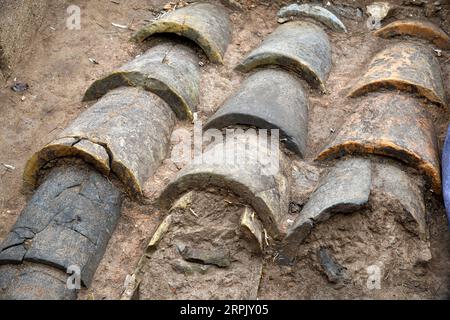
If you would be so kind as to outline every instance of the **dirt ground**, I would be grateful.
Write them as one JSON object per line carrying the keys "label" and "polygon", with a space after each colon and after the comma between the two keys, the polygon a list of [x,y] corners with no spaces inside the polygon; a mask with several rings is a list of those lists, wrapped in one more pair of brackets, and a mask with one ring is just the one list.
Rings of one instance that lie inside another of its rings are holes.
{"label": "dirt ground", "polygon": [[[80,102],[84,92],[94,80],[135,57],[142,49],[129,41],[130,36],[159,13],[166,0],[137,0],[123,1],[75,0],[52,2],[48,15],[20,62],[8,79],[0,79],[0,163],[8,166],[0,165],[0,240],[6,235],[26,203],[27,196],[22,193],[22,174],[26,161],[32,154],[58,134],[65,126],[89,105]],[[329,32],[333,53],[333,67],[326,85],[328,92],[325,96],[311,90],[308,147],[308,152],[305,157],[306,165],[310,165],[315,156],[325,144],[331,133],[340,127],[347,114],[354,109],[359,100],[345,97],[353,82],[362,72],[373,54],[394,40],[383,40],[376,38],[366,29],[365,18],[358,19],[354,10],[349,10],[343,21],[349,30],[348,35]],[[233,27],[233,36],[222,67],[205,62],[202,76],[199,118],[205,120],[219,107],[230,93],[238,88],[244,77],[232,69],[277,26],[276,13],[280,5],[270,1],[259,1],[266,4],[253,5],[257,2],[245,1],[243,10],[230,10]],[[126,276],[132,273],[149,240],[165,213],[160,212],[151,205],[140,205],[127,200],[119,223],[97,272],[92,287],[81,292],[79,299],[118,299],[123,291]],[[444,282],[436,292],[429,292],[425,295],[414,295],[418,290],[408,289],[378,295],[374,298],[446,297],[446,274],[450,268],[449,237],[441,199],[433,195],[428,196],[427,207],[430,217],[432,261],[430,265],[432,277]],[[342,294],[338,291],[328,293],[320,288],[327,285],[325,281],[301,287],[303,280],[310,276],[288,268],[273,267],[263,279],[260,297],[272,299],[281,298],[358,298],[352,291]],[[180,169],[171,160],[166,160],[155,176],[145,186],[146,195],[152,200]],[[429,105],[436,127],[441,149],[449,120],[449,113],[433,105]],[[67,16],[66,9],[71,3],[81,7],[81,30],[67,30],[65,24]],[[406,5],[387,20],[411,16],[424,17],[426,6]],[[449,3],[432,16],[426,18],[440,25],[446,32],[450,33]],[[444,51],[439,59],[443,73],[446,95],[450,98],[450,54]],[[14,80],[29,83],[30,89],[23,93],[16,93],[9,89]],[[350,216],[352,226],[364,224],[359,217]],[[364,8],[365,1],[349,1],[353,6]],[[311,168],[312,181],[317,178],[319,169]],[[347,233],[329,241],[344,241]],[[127,25],[128,29],[117,28],[112,23]],[[190,122],[177,125],[190,128]],[[292,283],[286,291],[284,283]],[[315,280],[322,276],[315,274]],[[92,58],[99,64],[91,63]]]}
{"label": "dirt ground", "polygon": [[[148,256],[143,259],[138,277],[143,277],[138,295],[139,299],[235,299],[256,299],[262,270],[263,260],[258,243],[252,236],[245,237],[242,231],[237,228],[241,215],[245,209],[239,198],[225,192],[194,192],[188,193],[175,204],[170,216],[170,227],[155,249],[147,250]],[[196,263],[193,259],[208,259],[209,265],[203,265]],[[180,252],[185,256],[180,260]],[[160,277],[163,273],[170,277]],[[187,263],[184,258],[192,261]]]}

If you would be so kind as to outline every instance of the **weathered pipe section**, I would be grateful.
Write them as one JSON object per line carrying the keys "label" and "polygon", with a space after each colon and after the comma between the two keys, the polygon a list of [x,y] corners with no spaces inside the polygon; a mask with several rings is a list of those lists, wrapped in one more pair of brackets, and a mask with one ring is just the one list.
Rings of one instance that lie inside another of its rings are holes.
{"label": "weathered pipe section", "polygon": [[375,55],[369,65],[367,71],[357,82],[351,90],[349,96],[354,97],[362,95],[366,93],[376,91],[382,88],[395,88],[399,90],[416,93],[439,105],[445,106],[446,104],[442,77],[439,63],[434,53],[431,49],[419,44],[406,42],[399,42],[383,50]]}
{"label": "weathered pipe section", "polygon": [[96,81],[88,88],[83,99],[85,101],[95,100],[100,98],[113,89],[124,86],[130,86],[141,87],[161,97],[173,110],[179,119],[192,119],[197,105],[199,101],[199,91],[200,77],[199,58],[195,50],[192,48],[174,41],[167,40],[147,50],[144,54],[143,54],[123,66],[116,71]]}
{"label": "weathered pipe section", "polygon": [[298,17],[302,18],[304,17],[313,19],[320,22],[332,30],[338,32],[342,32],[346,33],[347,29],[341,20],[334,14],[330,11],[319,5],[306,3],[304,4],[292,4],[284,7],[280,9],[277,15],[280,23],[286,22],[285,19],[288,21],[293,18]]}
{"label": "weathered pipe section", "polygon": [[[40,274],[37,270],[42,269],[41,264],[58,269],[64,273],[71,267],[79,268],[81,284],[86,286],[90,285],[96,269],[103,255],[121,212],[122,192],[106,178],[95,170],[84,165],[63,165],[51,169],[43,183],[35,193],[21,214],[10,232],[0,247],[0,283],[4,285],[0,287],[0,295],[4,294],[8,297],[10,289],[21,290],[27,286],[32,286],[42,289],[42,294],[35,298],[42,298],[57,294],[45,290],[45,286],[50,284],[66,296],[65,286],[68,275],[64,277],[53,275],[61,273],[56,271],[47,271],[45,276],[32,277],[32,274]],[[17,298],[26,293],[24,290]]]}
{"label": "weathered pipe section", "polygon": [[277,259],[278,263],[284,265],[293,265],[298,248],[308,237],[312,232],[315,226],[321,223],[325,223],[330,217],[336,214],[351,214],[371,207],[373,197],[382,194],[384,200],[401,209],[397,213],[397,221],[412,234],[421,239],[427,239],[428,235],[426,220],[426,212],[422,185],[410,177],[401,166],[393,161],[385,161],[380,157],[363,158],[356,156],[349,156],[337,161],[322,178],[318,186],[304,206],[298,217],[288,229],[287,233],[280,246],[280,253]]}
{"label": "weathered pipe section", "polygon": [[301,157],[305,154],[306,150],[308,122],[308,96],[299,80],[294,76],[284,70],[270,69],[258,71],[252,75],[243,83],[238,91],[231,97],[224,104],[208,121],[205,126],[205,129],[215,128],[220,129],[235,125],[243,125],[252,126],[263,129],[280,129],[281,138],[285,141],[286,146]]}
{"label": "weathered pipe section", "polygon": [[203,50],[211,62],[220,64],[223,63],[223,58],[231,38],[231,27],[227,12],[221,5],[206,3],[196,3],[168,13],[137,32],[133,38],[135,41],[142,42],[151,36],[158,33],[174,33],[187,38],[197,43]]}
{"label": "weathered pipe section", "polygon": [[36,187],[38,183],[39,172],[48,163],[61,157],[71,156],[80,154],[84,160],[91,163],[103,173],[116,175],[131,196],[138,197],[142,195],[142,186],[145,181],[152,176],[166,155],[169,145],[170,136],[175,123],[175,116],[170,107],[159,97],[147,91],[132,87],[121,87],[110,92],[79,116],[64,130],[60,133],[57,139],[36,153],[27,163],[24,174],[25,184],[31,187]]}
{"label": "weathered pipe section", "polygon": [[337,213],[353,212],[363,207],[368,204],[371,186],[371,165],[370,160],[359,158],[351,158],[341,161],[331,169],[327,176],[323,179],[302,210],[294,224],[289,229],[285,241],[292,245],[297,246],[306,238],[315,224],[328,220],[331,215]]}
{"label": "weathered pipe section", "polygon": [[333,159],[352,154],[362,155],[373,154],[391,157],[415,168],[429,179],[432,190],[438,194],[441,193],[440,165],[438,155],[438,149],[434,126],[426,109],[413,97],[390,92],[370,96],[363,100],[358,108],[348,118],[332,140],[317,157],[318,160]]}
{"label": "weathered pipe section", "polygon": [[398,221],[411,233],[423,239],[427,238],[428,234],[426,219],[426,215],[425,200],[422,183],[414,180],[408,174],[403,168],[401,164],[387,163],[380,163],[374,162],[372,165],[372,192],[380,193],[384,194],[385,199],[393,198],[403,209],[403,213],[399,213]]}
{"label": "weathered pipe section", "polygon": [[[260,143],[257,136],[248,134],[236,135],[233,143],[220,143],[211,147],[203,155],[203,161],[197,163],[193,161],[180,171],[173,181],[165,188],[159,199],[160,206],[165,210],[169,210],[173,203],[184,194],[192,190],[200,190],[210,187],[217,187],[229,190],[241,197],[253,208],[272,237],[276,238],[285,233],[283,218],[288,209],[289,182],[284,172],[285,161],[280,149],[271,150],[264,148]],[[233,160],[228,162],[226,157],[232,156]],[[267,159],[260,158],[262,154],[267,155]],[[277,154],[281,155],[279,159],[276,158]]]}
{"label": "weathered pipe section", "polygon": [[384,38],[389,38],[405,36],[410,36],[420,38],[429,41],[442,49],[446,50],[450,49],[450,37],[440,28],[434,24],[428,21],[417,20],[413,19],[406,19],[392,22],[388,24],[382,28],[374,32],[375,35]]}
{"label": "weathered pipe section", "polygon": [[331,46],[327,35],[322,28],[312,23],[304,21],[292,21],[280,26],[272,33],[268,36],[258,48],[251,52],[243,62],[236,67],[237,70],[246,73],[258,67],[269,66],[278,66],[296,73],[313,87],[325,92],[325,82],[328,77],[332,65],[331,50]]}

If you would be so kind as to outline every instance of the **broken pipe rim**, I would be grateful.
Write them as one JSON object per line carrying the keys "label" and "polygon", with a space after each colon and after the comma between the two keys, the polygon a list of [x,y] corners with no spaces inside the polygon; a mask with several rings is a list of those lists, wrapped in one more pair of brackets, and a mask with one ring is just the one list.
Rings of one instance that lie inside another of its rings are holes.
{"label": "broken pipe rim", "polygon": [[265,69],[254,73],[246,79],[238,90],[226,100],[224,104],[208,121],[205,125],[204,130],[215,128],[221,130],[230,126],[239,125],[249,126],[269,130],[276,129],[280,130],[280,136],[286,147],[301,157],[306,153],[308,128],[308,96],[301,82],[293,75],[283,70],[275,69]]}
{"label": "broken pipe rim", "polygon": [[410,92],[414,92],[441,106],[446,106],[445,95],[441,71],[439,63],[434,55],[428,48],[418,44],[409,42],[400,42],[384,49],[375,54],[368,66],[367,70],[351,89],[348,95],[350,97],[357,97],[368,93],[377,91],[382,88],[388,88],[393,87],[401,91]]}
{"label": "broken pipe rim", "polygon": [[396,89],[408,92],[409,91],[415,92],[419,95],[424,97],[430,101],[442,107],[446,106],[445,100],[441,97],[438,96],[434,90],[426,87],[418,83],[413,82],[409,80],[396,78],[385,78],[383,79],[373,80],[365,83],[357,84],[351,91],[347,96],[353,98],[358,97],[370,92],[380,91],[381,89],[394,87]]}
{"label": "broken pipe rim", "polygon": [[[49,163],[54,160],[61,158],[70,157],[80,158],[87,163],[93,165],[98,171],[104,175],[109,175],[111,169],[109,163],[105,164],[98,156],[93,153],[86,150],[81,150],[73,145],[67,145],[57,142],[60,140],[67,138],[74,138],[72,137],[67,137],[58,139],[47,145],[37,152],[33,154],[31,158],[26,163],[23,175],[24,188],[28,190],[35,190],[38,186],[39,172]],[[73,141],[76,141],[75,137]]]}
{"label": "broken pipe rim", "polygon": [[318,88],[322,92],[326,92],[325,84],[321,80],[316,73],[315,73],[302,61],[298,59],[298,57],[286,54],[283,54],[275,52],[264,52],[248,58],[236,67],[236,71],[247,73],[257,68],[265,67],[270,66],[278,66],[299,75],[304,75],[307,82],[314,88]]}
{"label": "broken pipe rim", "polygon": [[[162,209],[167,210],[171,209],[171,204],[183,195],[189,191],[196,190],[202,190],[206,185],[211,187],[211,186],[228,189],[245,200],[258,215],[264,226],[274,238],[280,238],[283,233],[278,227],[279,222],[273,214],[269,204],[262,198],[255,194],[248,185],[234,179],[225,178],[220,174],[200,172],[185,174],[167,186],[158,199],[158,204]],[[190,182],[194,176],[198,181],[199,177],[202,182],[198,184]]]}
{"label": "broken pipe rim", "polygon": [[[193,113],[196,112],[196,103],[188,103],[188,102],[177,89],[161,80],[157,78],[157,75],[154,76],[145,74],[138,71],[117,71],[95,81],[87,90],[83,98],[83,101],[92,101],[100,98],[110,91],[123,86],[140,87],[159,96],[169,105],[176,115],[179,120],[193,120]],[[117,82],[110,85],[109,84],[113,82]]]}
{"label": "broken pipe rim", "polygon": [[316,160],[321,161],[337,159],[347,155],[356,155],[363,156],[372,154],[389,157],[400,161],[415,168],[430,179],[432,190],[439,195],[442,193],[441,188],[441,178],[440,173],[433,164],[423,159],[420,155],[397,144],[392,141],[379,139],[368,142],[360,141],[348,141],[335,145],[324,150],[317,156]]}
{"label": "broken pipe rim", "polygon": [[299,5],[297,4],[292,4],[284,7],[279,10],[277,17],[281,18],[302,17],[306,17],[312,19],[321,23],[326,26],[333,31],[347,33],[347,29],[341,20],[333,13],[329,10],[321,6],[307,3]]}
{"label": "broken pipe rim", "polygon": [[[39,183],[39,173],[48,164],[55,160],[72,157],[79,158],[92,165],[105,176],[113,174],[117,177],[125,191],[133,198],[137,200],[144,200],[143,188],[144,184],[156,170],[168,151],[169,138],[175,124],[175,115],[169,106],[155,94],[136,88],[121,88],[111,91],[95,104],[81,114],[63,131],[61,135],[33,155],[26,164],[23,176],[25,190],[36,189]],[[89,149],[78,145],[80,141],[89,143]],[[96,125],[99,118],[101,121],[100,126],[93,128],[89,126]],[[124,121],[129,127],[121,127]]]}
{"label": "broken pipe rim", "polygon": [[[247,73],[259,67],[277,66],[293,72],[303,79],[313,88],[319,89],[322,93],[326,92],[325,82],[328,77],[332,65],[331,46],[327,35],[322,28],[313,23],[304,21],[293,21],[281,25],[264,40],[260,46],[252,51],[235,69],[240,72]],[[305,40],[301,37],[311,37],[314,36],[315,45],[311,46],[301,47]]]}
{"label": "broken pipe rim", "polygon": [[368,206],[371,191],[372,179],[372,165],[370,160],[357,157],[351,157],[337,162],[321,180],[316,189],[311,195],[292,225],[288,229],[287,234],[283,241],[284,255],[290,251],[289,255],[293,258],[297,246],[301,244],[311,232],[317,224],[323,223],[331,218],[333,215],[349,213],[363,209]]}
{"label": "broken pipe rim", "polygon": [[[93,165],[99,172],[105,176],[109,176],[112,172],[116,175],[123,186],[129,194],[136,198],[140,198],[143,193],[142,189],[138,180],[127,166],[116,160],[111,164],[105,165],[105,163],[93,153],[79,149],[74,146],[66,146],[55,144],[54,145],[50,144],[34,154],[28,161],[25,167],[23,176],[24,186],[26,190],[35,190],[39,185],[39,173],[46,165],[53,161],[64,158],[79,158],[89,164]],[[79,138],[75,136],[69,136],[65,138]],[[99,143],[87,140],[95,144],[101,144]],[[109,155],[112,152],[108,151]]]}
{"label": "broken pipe rim", "polygon": [[436,25],[430,22],[412,19],[406,19],[395,21],[390,23],[378,30],[374,32],[374,36],[375,35],[382,38],[390,38],[400,36],[406,36],[404,35],[420,38],[429,41],[442,49],[446,50],[450,50],[450,39],[448,35],[440,28]]}
{"label": "broken pipe rim", "polygon": [[[299,142],[290,134],[285,130],[281,127],[276,125],[261,117],[250,114],[244,113],[235,112],[231,113],[226,113],[212,119],[205,124],[204,130],[215,128],[220,130],[230,126],[236,125],[253,126],[262,129],[266,129],[270,130],[275,129],[280,129],[280,139],[285,140],[286,147],[297,154],[303,159],[305,153],[306,147],[305,145],[301,146]],[[234,120],[238,118],[240,120]]]}
{"label": "broken pipe rim", "polygon": [[218,64],[223,64],[223,58],[229,43],[231,36],[231,28],[227,12],[220,6],[207,3],[197,3],[176,10],[168,13],[164,16],[138,31],[132,38],[133,41],[142,42],[151,36],[158,33],[173,33],[187,38],[195,42],[205,53],[211,62]]}

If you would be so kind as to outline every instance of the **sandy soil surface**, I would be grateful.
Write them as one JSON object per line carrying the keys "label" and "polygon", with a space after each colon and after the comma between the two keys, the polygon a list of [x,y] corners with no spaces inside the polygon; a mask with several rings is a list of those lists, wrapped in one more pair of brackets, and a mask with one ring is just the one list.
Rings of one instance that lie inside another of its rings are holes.
{"label": "sandy soil surface", "polygon": [[[84,92],[91,82],[139,54],[143,50],[129,41],[130,36],[158,14],[167,1],[150,1],[142,0],[120,1],[74,0],[69,3],[80,6],[82,15],[81,30],[67,30],[65,24],[69,2],[62,1],[51,5],[48,16],[29,48],[9,79],[0,79],[0,162],[9,166],[0,165],[0,240],[5,236],[26,203],[27,196],[21,190],[21,175],[27,159],[42,146],[53,138],[73,119],[89,106],[80,102]],[[333,67],[326,85],[328,92],[325,96],[311,90],[307,162],[311,162],[316,154],[324,145],[332,132],[339,128],[346,115],[358,104],[358,99],[345,98],[353,82],[362,72],[373,54],[385,46],[390,41],[375,38],[367,30],[364,18],[360,21],[351,10],[343,20],[349,30],[349,34],[337,34],[329,32],[333,50]],[[199,114],[201,120],[207,119],[223,102],[230,93],[238,88],[244,77],[232,69],[277,26],[276,14],[280,5],[269,1],[257,6],[252,1],[244,1],[243,10],[230,10],[233,27],[233,38],[227,52],[223,66],[210,65],[204,57]],[[80,299],[116,299],[120,297],[126,275],[132,273],[150,238],[164,215],[151,205],[139,205],[126,200],[122,216],[102,262],[97,271],[92,287],[81,292]],[[437,274],[448,270],[449,262],[448,258],[449,238],[441,199],[430,197],[428,207],[431,218],[432,250]],[[340,294],[321,295],[316,286],[308,287],[307,292],[293,294],[299,287],[294,284],[291,289],[283,292],[283,279],[275,280],[286,276],[293,280],[292,270],[284,270],[269,271],[272,284],[266,284],[261,296],[265,298],[336,297]],[[146,195],[153,200],[179,169],[171,160],[166,160],[155,176],[146,185]],[[441,149],[448,122],[448,113],[430,104],[430,109],[435,122]],[[450,97],[450,55],[444,51],[439,59],[442,68],[446,93]],[[412,5],[405,7],[389,19],[411,16],[424,16],[425,7]],[[443,19],[450,8],[445,7],[428,19],[440,25],[449,34],[449,19]],[[23,93],[15,93],[9,89],[14,80],[29,83],[30,89]],[[407,291],[381,297],[412,297]],[[127,25],[128,29],[116,28],[112,23]],[[365,1],[350,1],[355,7],[358,2],[363,9]],[[179,127],[192,128],[191,123],[179,123]],[[350,291],[345,297],[355,297]],[[90,59],[94,59],[98,64],[91,63]]]}

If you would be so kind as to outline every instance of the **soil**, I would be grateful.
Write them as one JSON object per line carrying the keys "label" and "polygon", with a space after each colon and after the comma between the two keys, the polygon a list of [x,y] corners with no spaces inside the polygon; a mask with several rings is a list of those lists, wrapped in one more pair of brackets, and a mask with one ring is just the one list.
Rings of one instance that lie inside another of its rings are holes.
{"label": "soil", "polygon": [[27,48],[30,41],[34,36],[34,32],[41,24],[45,15],[47,7],[46,1],[40,1],[24,3],[11,0],[5,0],[0,3],[0,80],[7,76],[13,70],[24,49]]}
{"label": "soil", "polygon": [[[178,201],[171,212],[170,217],[171,221],[169,229],[155,248],[150,248],[141,263],[137,276],[142,278],[140,285],[139,294],[139,299],[256,299],[262,270],[262,257],[256,238],[244,237],[239,227],[239,220],[245,208],[237,198],[229,194],[219,194],[215,189],[214,192],[192,192],[187,194]],[[171,278],[161,277],[160,274],[168,274]],[[183,258],[192,259],[192,262],[186,262]],[[202,259],[203,264],[196,263],[198,259]],[[192,251],[187,258],[185,252]]]}
{"label": "soil", "polygon": [[[129,41],[130,36],[156,16],[168,1],[144,0],[116,1],[76,0],[51,2],[46,18],[8,79],[1,79],[0,100],[0,239],[4,238],[23,208],[29,195],[22,194],[22,175],[26,160],[41,147],[50,141],[89,105],[80,101],[84,92],[93,81],[120,66],[142,52],[142,48]],[[265,272],[262,278],[258,297],[271,299],[320,298],[445,298],[449,293],[450,239],[441,197],[428,193],[426,202],[429,219],[431,251],[432,258],[428,263],[411,266],[420,256],[421,249],[415,248],[417,241],[395,221],[395,208],[387,209],[382,194],[373,198],[370,210],[332,217],[326,224],[320,225],[299,253],[303,259],[294,267],[280,267],[272,263],[274,252],[267,252],[264,261]],[[349,31],[348,35],[328,32],[333,48],[333,66],[326,84],[327,94],[310,91],[310,108],[308,150],[304,160],[294,159],[298,172],[306,172],[305,189],[296,189],[292,191],[299,206],[307,199],[325,168],[316,166],[312,160],[362,98],[350,99],[345,96],[373,55],[393,41],[375,38],[366,28],[365,19],[358,19],[351,8],[363,6],[370,1],[347,1],[352,7],[345,7],[348,13],[342,19]],[[79,299],[118,299],[123,291],[126,276],[133,273],[155,230],[167,213],[158,211],[151,203],[182,166],[167,159],[144,189],[150,203],[141,205],[126,199],[121,218],[90,288],[80,291]],[[212,65],[203,57],[201,95],[198,116],[203,122],[220,107],[227,96],[238,88],[245,76],[232,69],[277,26],[276,15],[282,1],[237,1],[243,4],[241,9],[230,9],[234,33],[222,66]],[[442,9],[435,12],[427,6],[417,6],[406,1],[388,20],[412,16],[423,17],[441,26],[446,32],[450,33],[449,5],[442,5]],[[326,247],[335,261],[347,267],[351,285],[343,286],[329,283],[318,263],[317,252],[322,247]],[[386,281],[382,290],[367,291],[365,284],[367,265],[388,264],[389,269],[380,266]],[[447,111],[428,103],[429,110],[435,123],[441,150],[450,118]],[[66,30],[67,7],[73,3],[81,8],[81,30]],[[446,94],[450,98],[450,53],[445,51],[438,57],[442,69]],[[29,84],[30,89],[22,93],[15,93],[9,88],[15,80]],[[382,254],[387,247],[391,254],[398,253],[400,267],[393,268],[397,259]],[[177,127],[192,130],[192,123],[178,123]],[[368,251],[372,252],[359,262],[354,259]],[[116,27],[112,23],[127,25],[128,29]]]}

